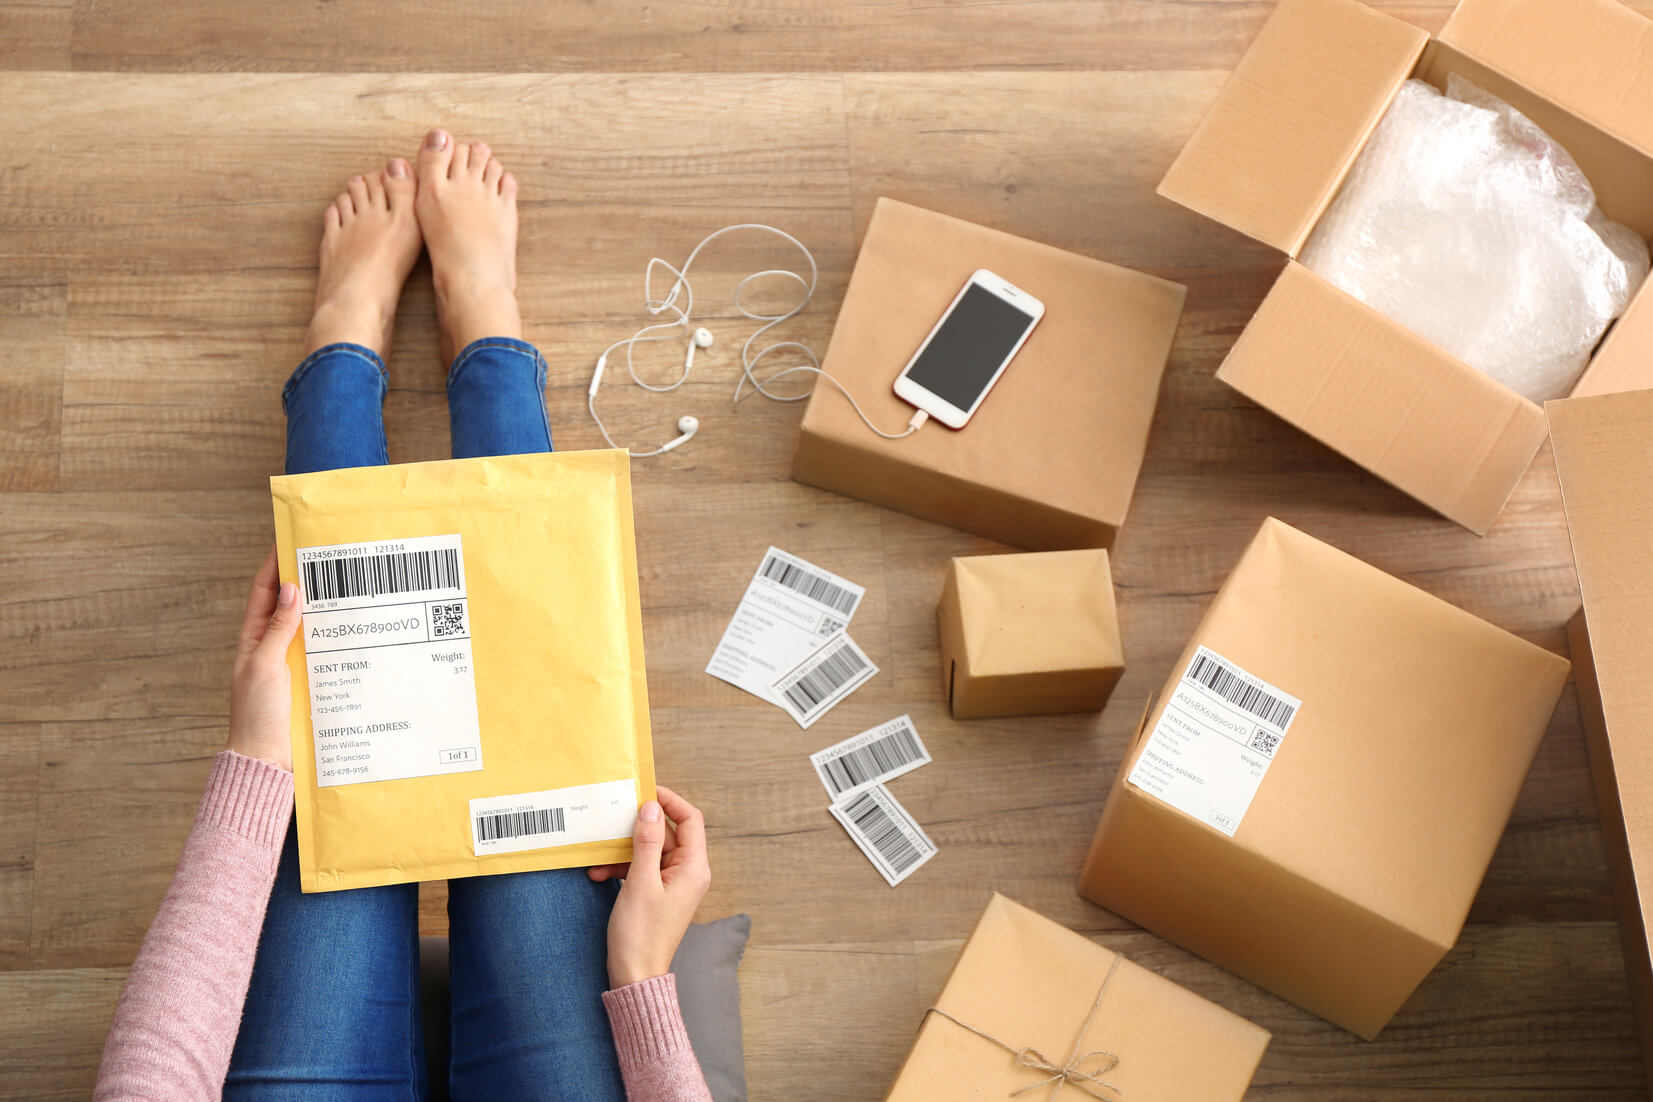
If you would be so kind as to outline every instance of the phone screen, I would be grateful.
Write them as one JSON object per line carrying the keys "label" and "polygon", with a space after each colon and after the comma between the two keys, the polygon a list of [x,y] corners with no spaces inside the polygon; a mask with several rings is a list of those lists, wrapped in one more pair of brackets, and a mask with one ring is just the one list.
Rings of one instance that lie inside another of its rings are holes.
{"label": "phone screen", "polygon": [[970,285],[907,373],[908,378],[961,410],[969,411],[1019,341],[1035,321],[1034,317],[976,283]]}

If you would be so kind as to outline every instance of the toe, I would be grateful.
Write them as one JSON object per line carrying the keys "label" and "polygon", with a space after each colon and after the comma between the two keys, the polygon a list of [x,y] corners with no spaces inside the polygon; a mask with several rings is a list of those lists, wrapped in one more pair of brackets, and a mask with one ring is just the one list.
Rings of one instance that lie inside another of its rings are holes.
{"label": "toe", "polygon": [[479,141],[471,143],[467,171],[474,177],[482,177],[486,166],[491,158],[491,149],[486,143]]}
{"label": "toe", "polygon": [[367,184],[363,176],[352,177],[347,186],[347,194],[353,205],[356,213],[364,213],[368,210],[369,198]]}
{"label": "toe", "polygon": [[396,157],[386,164],[383,174],[383,181],[388,205],[393,212],[411,206],[416,190],[416,184],[411,168],[405,160]]}
{"label": "toe", "polygon": [[384,185],[383,172],[375,172],[366,176],[365,181],[369,203],[374,210],[385,211],[388,207]]}
{"label": "toe", "polygon": [[463,177],[467,169],[470,153],[470,144],[454,142],[454,148],[452,158],[448,170],[448,179],[458,179]]}
{"label": "toe", "polygon": [[504,167],[498,159],[489,157],[482,175],[483,182],[489,188],[497,188],[500,180],[504,173]]}
{"label": "toe", "polygon": [[324,231],[337,230],[341,225],[341,218],[337,203],[327,205],[324,214]]}
{"label": "toe", "polygon": [[517,180],[511,172],[505,171],[501,178],[499,186],[500,194],[508,199],[515,199],[518,189]]}
{"label": "toe", "polygon": [[454,143],[452,137],[445,130],[433,129],[427,135],[418,156],[418,173],[421,180],[429,182],[445,178],[448,174],[450,162],[454,155]]}
{"label": "toe", "polygon": [[350,195],[346,192],[339,195],[334,202],[334,206],[341,224],[348,224],[355,214],[355,208]]}

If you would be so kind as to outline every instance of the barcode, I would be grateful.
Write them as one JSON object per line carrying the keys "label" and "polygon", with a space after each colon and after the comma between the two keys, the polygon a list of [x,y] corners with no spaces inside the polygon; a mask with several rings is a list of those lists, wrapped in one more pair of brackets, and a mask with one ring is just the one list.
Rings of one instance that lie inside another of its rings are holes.
{"label": "barcode", "polygon": [[1282,700],[1256,684],[1236,674],[1226,663],[1205,654],[1197,654],[1186,676],[1210,689],[1237,707],[1252,714],[1262,720],[1283,728],[1290,724],[1295,711],[1295,706]]}
{"label": "barcode", "polygon": [[854,824],[855,828],[890,866],[897,877],[918,862],[922,855],[896,823],[870,793],[862,793],[852,798],[842,809],[843,815]]}
{"label": "barcode", "polygon": [[893,733],[848,753],[839,758],[821,763],[833,799],[840,794],[874,778],[884,776],[905,765],[923,758],[924,754],[911,727],[904,726]]}
{"label": "barcode", "polygon": [[316,601],[453,588],[460,588],[459,551],[453,547],[434,550],[308,561],[301,564],[306,595],[309,601]]}
{"label": "barcode", "polygon": [[782,691],[798,712],[806,714],[830,698],[834,692],[869,666],[852,648],[844,647],[826,656],[817,667],[802,676],[793,684]]}
{"label": "barcode", "polygon": [[483,842],[541,834],[559,833],[565,831],[565,808],[550,808],[482,815],[475,818],[477,841]]}
{"label": "barcode", "polygon": [[826,605],[847,616],[853,612],[859,598],[856,593],[814,572],[772,554],[767,555],[760,569],[760,575],[810,599]]}

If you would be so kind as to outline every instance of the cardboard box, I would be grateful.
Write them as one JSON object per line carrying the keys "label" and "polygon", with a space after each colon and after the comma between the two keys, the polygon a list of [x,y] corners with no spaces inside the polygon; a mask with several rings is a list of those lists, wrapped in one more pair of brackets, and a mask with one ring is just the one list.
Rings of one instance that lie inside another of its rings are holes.
{"label": "cardboard box", "polygon": [[1548,403],[1549,421],[1584,607],[1568,626],[1586,742],[1618,908],[1626,964],[1653,1090],[1653,963],[1650,959],[1646,911],[1653,898],[1653,698],[1647,673],[1653,656],[1653,500],[1645,489],[1653,479],[1653,390]]}
{"label": "cardboard box", "polygon": [[822,367],[851,392],[874,423],[898,432],[914,411],[892,393],[893,382],[974,270],[986,267],[1045,302],[1045,315],[971,421],[959,432],[933,422],[903,441],[885,440],[868,429],[836,386],[817,384],[804,415],[792,470],[794,479],[1031,550],[1110,546],[1129,505],[1186,291],[1179,285],[899,202],[880,198],[872,217]]}
{"label": "cardboard box", "polygon": [[[1288,258],[1285,270],[1217,373],[1219,379],[1437,511],[1480,534],[1490,527],[1547,434],[1540,407],[1457,360],[1303,268],[1295,259],[1402,82],[1414,75],[1442,88],[1449,73],[1459,73],[1516,106],[1566,147],[1593,182],[1605,214],[1653,237],[1653,67],[1646,52],[1653,24],[1613,0],[1462,0],[1436,41],[1414,26],[1350,0],[1282,0],[1159,187],[1159,193],[1282,251]],[[1603,343],[1573,394],[1586,395],[1653,386],[1653,293],[1645,287]]]}
{"label": "cardboard box", "polygon": [[949,566],[939,607],[943,690],[955,719],[1101,710],[1123,672],[1124,662],[1107,551],[1093,549],[953,558]]}
{"label": "cardboard box", "polygon": [[[1042,1101],[1090,1098],[1240,1102],[1271,1037],[1267,1031],[994,892],[933,1008],[926,1014],[913,1047],[887,1097],[887,1102],[930,1102],[934,1099],[1003,1101],[1019,1091]],[[1070,1079],[1060,1078],[1065,1068],[1075,1069]]]}
{"label": "cardboard box", "polygon": [[1373,1038],[1454,944],[1568,676],[1568,662],[1271,518],[1263,526],[1214,600],[1129,749],[1110,794],[1081,878],[1080,894],[1364,1038]]}

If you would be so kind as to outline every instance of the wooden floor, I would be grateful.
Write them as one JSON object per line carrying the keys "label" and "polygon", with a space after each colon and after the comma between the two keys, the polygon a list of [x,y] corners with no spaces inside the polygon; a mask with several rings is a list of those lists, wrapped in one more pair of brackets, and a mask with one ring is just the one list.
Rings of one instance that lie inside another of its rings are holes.
{"label": "wooden floor", "polygon": [[[599,445],[581,402],[596,352],[641,323],[642,268],[731,221],[769,221],[802,237],[822,262],[822,291],[793,333],[823,349],[873,200],[884,193],[1187,283],[1191,291],[1134,505],[1114,554],[1129,671],[1103,715],[954,724],[939,703],[934,607],[946,558],[997,545],[788,481],[799,405],[729,404],[744,325],[721,305],[694,384],[664,399],[610,383],[603,396],[610,428],[630,441],[660,442],[682,412],[704,423],[693,445],[637,466],[635,479],[646,638],[661,776],[706,808],[716,881],[703,916],[750,911],[755,931],[743,973],[748,1064],[755,1099],[864,1100],[881,1095],[990,888],[1003,891],[1270,1028],[1275,1037],[1250,1097],[1293,1100],[1632,1099],[1643,1084],[1574,696],[1565,696],[1458,947],[1376,1043],[1360,1042],[1077,898],[1073,881],[1130,727],[1259,521],[1271,513],[1557,652],[1578,598],[1552,466],[1544,452],[1487,538],[1448,524],[1215,383],[1212,374],[1279,269],[1277,255],[1153,196],[1154,185],[1271,6],[1266,0],[1084,0],[612,3],[536,0],[260,4],[217,0],[0,0],[0,957],[0,1095],[32,1099],[85,1097],[118,987],[169,877],[226,718],[229,652],[247,582],[272,538],[265,476],[280,470],[283,432],[278,396],[305,322],[322,206],[352,173],[413,149],[431,124],[487,139],[523,182],[522,299],[530,333],[552,363],[550,401],[559,447]],[[701,671],[763,548],[774,542],[868,587],[855,635],[885,671],[812,732]],[[895,891],[886,887],[826,813],[806,753],[905,710],[914,715],[937,760],[896,787],[941,848],[933,863]],[[404,298],[386,413],[393,460],[442,458],[448,443],[428,274],[418,270]],[[790,257],[737,245],[712,255],[700,302],[726,304],[734,275]],[[1377,5],[1438,30],[1448,1]],[[441,897],[430,893],[425,925],[441,928]]]}

